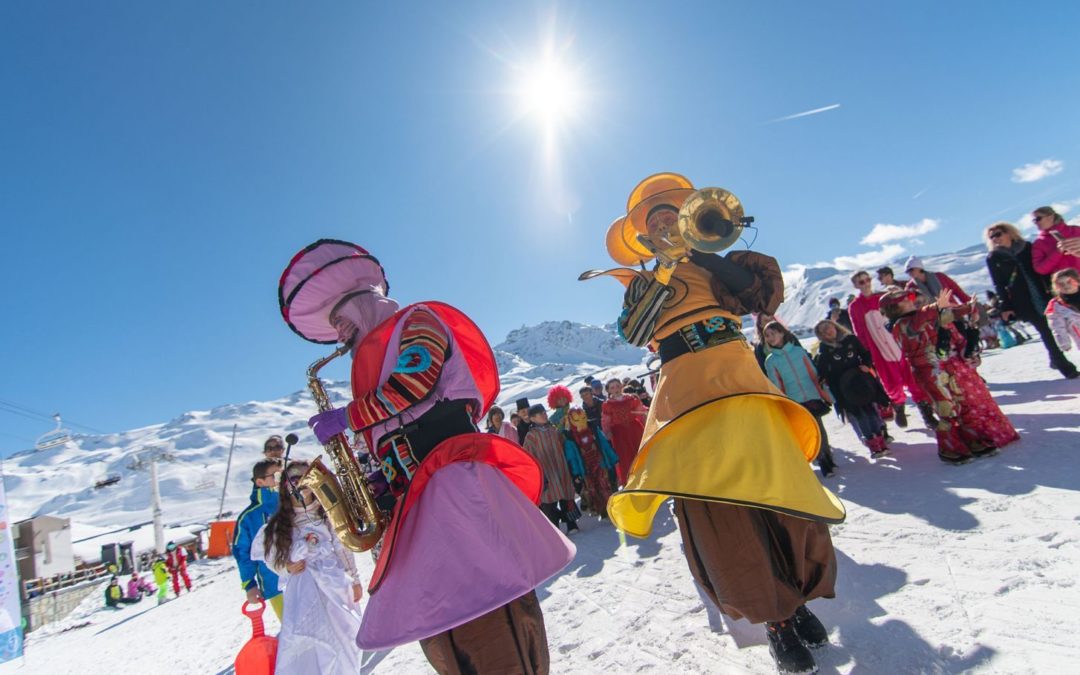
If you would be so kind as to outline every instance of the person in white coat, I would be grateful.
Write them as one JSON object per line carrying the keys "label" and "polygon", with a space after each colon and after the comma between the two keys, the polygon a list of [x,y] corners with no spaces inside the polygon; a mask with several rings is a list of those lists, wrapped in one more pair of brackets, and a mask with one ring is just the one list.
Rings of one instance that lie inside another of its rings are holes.
{"label": "person in white coat", "polygon": [[321,507],[307,488],[298,487],[299,480],[309,466],[304,462],[292,462],[286,468],[279,488],[281,496],[278,510],[259,531],[253,542],[251,556],[253,560],[262,560],[278,574],[285,587],[285,598],[275,671],[280,675],[293,673],[352,674],[361,672],[361,651],[354,642],[361,620],[359,604],[362,589],[352,552],[344,548],[332,531]]}

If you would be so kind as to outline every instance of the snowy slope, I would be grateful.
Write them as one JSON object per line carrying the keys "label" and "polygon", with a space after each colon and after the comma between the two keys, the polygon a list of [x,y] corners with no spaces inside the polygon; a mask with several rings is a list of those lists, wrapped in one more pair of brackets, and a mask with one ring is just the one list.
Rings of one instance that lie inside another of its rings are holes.
{"label": "snowy slope", "polygon": [[[824,673],[1072,673],[1080,655],[1074,632],[1080,599],[1076,570],[1080,564],[1080,466],[1075,457],[1080,437],[1080,385],[1048,370],[1042,345],[1036,343],[986,355],[981,372],[1023,438],[997,456],[957,468],[937,461],[931,436],[923,429],[896,430],[893,456],[872,462],[849,430],[832,417],[826,422],[841,468],[828,482],[848,506],[848,521],[832,529],[839,561],[837,599],[815,601],[812,606],[830,629],[833,645],[815,653]],[[586,518],[574,562],[540,591],[549,638],[553,673],[775,673],[761,630],[741,625],[711,631],[707,613],[690,580],[673,521],[663,508],[650,539],[621,541],[611,527]],[[193,567],[197,591],[160,607],[138,605],[116,612],[99,610],[100,600],[92,596],[69,621],[31,635],[25,660],[0,666],[0,673],[229,673],[233,657],[250,633],[239,611],[241,597],[230,561],[198,562]],[[416,644],[392,651],[375,669],[376,673],[431,673]],[[359,556],[361,568],[371,570],[370,557]]]}
{"label": "snowy slope", "polygon": [[[795,264],[785,271],[785,300],[776,313],[785,324],[800,334],[811,333],[814,325],[825,316],[829,298],[839,298],[843,306],[848,296],[857,292],[853,287],[850,280],[853,270],[839,270],[833,267],[809,267]],[[953,253],[922,256],[926,269],[946,273],[971,295],[980,294],[980,301],[986,301],[982,291],[993,288],[985,263],[986,251],[985,246],[975,245]],[[907,256],[888,263],[902,279],[907,277],[903,269]],[[881,265],[868,270],[877,288],[875,269]]]}

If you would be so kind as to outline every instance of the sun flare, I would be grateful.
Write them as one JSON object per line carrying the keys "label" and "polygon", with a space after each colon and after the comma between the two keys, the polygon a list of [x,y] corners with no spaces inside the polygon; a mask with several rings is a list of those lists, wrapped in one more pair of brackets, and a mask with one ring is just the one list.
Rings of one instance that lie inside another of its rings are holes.
{"label": "sun flare", "polygon": [[580,98],[580,93],[574,73],[563,64],[552,58],[546,58],[539,63],[529,68],[524,69],[519,88],[520,101],[525,114],[533,117],[545,127],[550,129],[557,126],[575,115]]}

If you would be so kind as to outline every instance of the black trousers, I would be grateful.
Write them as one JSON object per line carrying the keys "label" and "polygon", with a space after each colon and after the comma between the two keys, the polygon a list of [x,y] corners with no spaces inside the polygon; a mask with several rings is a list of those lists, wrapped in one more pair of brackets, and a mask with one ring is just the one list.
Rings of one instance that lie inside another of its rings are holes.
{"label": "black trousers", "polygon": [[1076,371],[1076,366],[1069,361],[1058,345],[1047,319],[1044,314],[1038,314],[1028,320],[1037,330],[1043,342],[1045,348],[1050,358],[1051,366],[1065,374]]}

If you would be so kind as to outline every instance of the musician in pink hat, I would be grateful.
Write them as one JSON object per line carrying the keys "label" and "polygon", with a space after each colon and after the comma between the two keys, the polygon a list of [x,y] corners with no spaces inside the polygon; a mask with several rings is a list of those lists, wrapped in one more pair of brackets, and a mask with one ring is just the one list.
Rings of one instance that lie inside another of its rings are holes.
{"label": "musician in pink hat", "polygon": [[377,460],[379,470],[367,479],[382,506],[393,506],[382,541],[357,642],[363,650],[383,650],[417,639],[432,666],[440,673],[481,672],[547,673],[548,667],[546,628],[534,589],[559,571],[573,558],[574,548],[537,509],[543,479],[540,467],[520,446],[498,435],[480,433],[476,426],[499,392],[498,374],[491,348],[477,326],[456,308],[435,301],[402,306],[387,296],[388,284],[379,262],[360,246],[335,240],[320,240],[298,253],[283,274],[278,294],[284,319],[296,332],[309,341],[352,346],[352,398],[345,406],[321,412],[308,421],[322,444],[346,431],[360,432]]}

